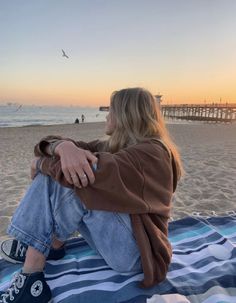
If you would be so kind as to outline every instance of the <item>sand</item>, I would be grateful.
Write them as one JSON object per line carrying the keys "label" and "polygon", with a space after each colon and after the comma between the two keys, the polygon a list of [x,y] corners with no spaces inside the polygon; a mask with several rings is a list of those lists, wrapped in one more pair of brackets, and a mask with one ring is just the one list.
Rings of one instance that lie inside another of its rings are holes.
{"label": "sand", "polygon": [[[182,124],[168,124],[168,128],[173,139],[179,147],[183,162],[185,171],[185,175],[180,182],[173,201],[172,219],[177,219],[198,212],[208,215],[218,215],[236,210],[235,204],[236,198],[236,124],[216,124],[196,123],[191,122]],[[101,138],[104,133],[104,123],[86,123],[77,125],[32,126],[17,128],[0,128],[0,165],[1,169],[0,178],[0,240],[6,238],[6,228],[15,209],[30,183],[30,165],[33,154],[33,147],[43,136],[51,134],[64,136],[79,140],[89,141],[96,138]]]}

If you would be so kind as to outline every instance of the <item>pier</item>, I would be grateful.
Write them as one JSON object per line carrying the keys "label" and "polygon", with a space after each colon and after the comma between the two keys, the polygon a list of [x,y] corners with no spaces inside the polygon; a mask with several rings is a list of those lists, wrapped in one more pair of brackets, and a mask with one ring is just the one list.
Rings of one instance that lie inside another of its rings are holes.
{"label": "pier", "polygon": [[231,123],[236,120],[236,103],[232,104],[216,104],[186,104],[160,105],[161,111],[164,117],[170,119],[192,120],[193,121],[202,121],[218,123]]}

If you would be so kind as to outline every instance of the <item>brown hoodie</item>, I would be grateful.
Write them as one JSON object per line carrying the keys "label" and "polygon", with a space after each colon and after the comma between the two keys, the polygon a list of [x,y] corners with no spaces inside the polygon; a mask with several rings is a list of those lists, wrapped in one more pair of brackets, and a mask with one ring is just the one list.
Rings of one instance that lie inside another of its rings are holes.
{"label": "brown hoodie", "polygon": [[140,250],[142,266],[144,274],[144,279],[141,286],[146,287],[150,287],[164,280],[166,276],[172,253],[171,246],[168,240],[168,221],[170,214],[172,196],[177,184],[176,171],[176,167],[173,159],[164,145],[157,139],[149,139],[123,149],[116,153],[101,152],[102,141],[95,140],[89,143],[72,141],[79,147],[85,149],[95,152],[98,159],[97,169],[94,173],[95,177],[95,182],[84,188],[78,188],[73,186],[67,182],[61,169],[60,159],[48,157],[44,151],[46,145],[50,142],[64,138],[56,137],[47,137],[35,146],[35,156],[45,156],[42,162],[42,173],[49,175],[62,185],[68,187],[73,188],[85,205],[87,209],[96,210],[102,210],[114,212],[121,212],[130,214],[134,235]]}

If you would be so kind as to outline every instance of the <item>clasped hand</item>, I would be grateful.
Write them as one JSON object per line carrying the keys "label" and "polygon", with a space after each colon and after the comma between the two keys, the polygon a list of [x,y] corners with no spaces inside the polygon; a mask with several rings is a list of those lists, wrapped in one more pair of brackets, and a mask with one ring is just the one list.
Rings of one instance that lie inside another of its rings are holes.
{"label": "clasped hand", "polygon": [[81,188],[81,186],[86,187],[89,183],[94,184],[95,179],[92,167],[96,165],[98,160],[90,151],[79,148],[72,142],[68,141],[64,141],[55,148],[55,154],[59,156],[61,161],[61,167],[63,172],[66,179],[70,184],[74,184],[77,187]]}
{"label": "clasped hand", "polygon": [[[96,165],[98,160],[96,156],[93,155],[90,151],[79,148],[72,142],[68,141],[64,141],[55,147],[55,154],[60,157],[62,171],[66,179],[70,184],[74,184],[77,188],[86,187],[89,183],[93,184],[95,180],[93,169]],[[36,170],[36,165],[38,158],[34,158],[31,164],[31,178],[34,179]]]}

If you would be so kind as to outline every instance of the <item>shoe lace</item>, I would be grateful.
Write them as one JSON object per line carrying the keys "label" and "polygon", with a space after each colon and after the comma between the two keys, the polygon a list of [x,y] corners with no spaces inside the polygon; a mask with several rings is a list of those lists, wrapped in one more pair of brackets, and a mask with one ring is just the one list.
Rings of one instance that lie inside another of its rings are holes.
{"label": "shoe lace", "polygon": [[20,242],[18,242],[15,254],[16,257],[21,256],[19,257],[23,257],[25,253],[27,248]]}
{"label": "shoe lace", "polygon": [[18,273],[16,274],[15,274],[12,281],[12,285],[7,289],[5,293],[0,296],[0,303],[8,303],[6,299],[9,298],[10,298],[10,301],[13,301],[14,299],[14,294],[19,294],[19,288],[20,290],[23,286],[26,278],[27,277],[19,273]]}

